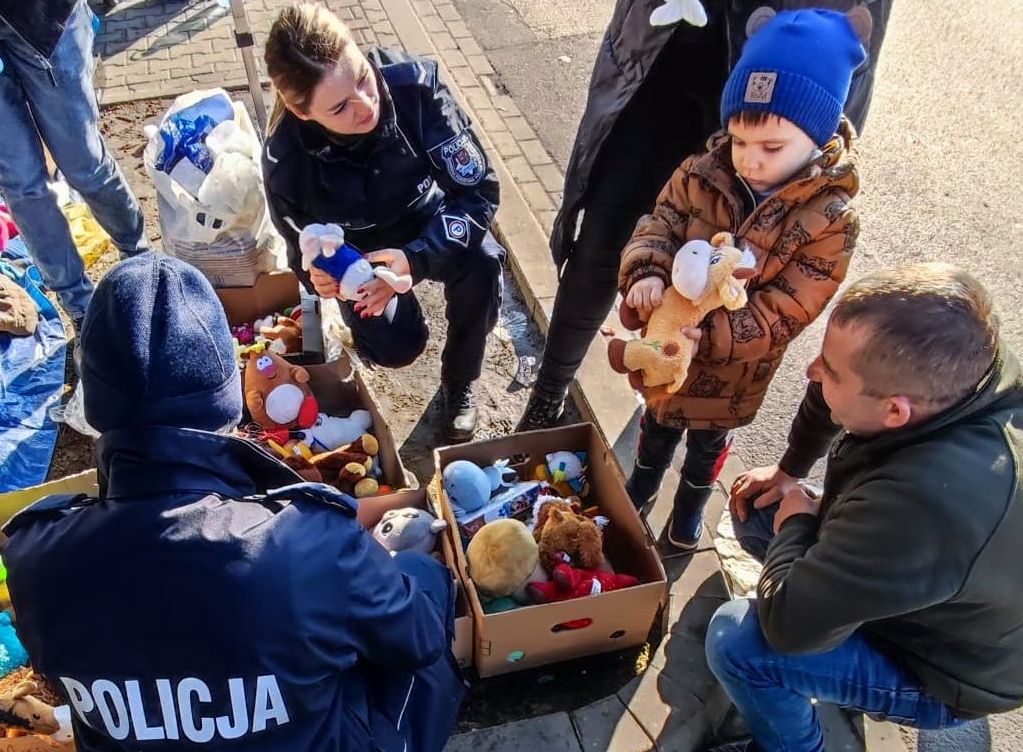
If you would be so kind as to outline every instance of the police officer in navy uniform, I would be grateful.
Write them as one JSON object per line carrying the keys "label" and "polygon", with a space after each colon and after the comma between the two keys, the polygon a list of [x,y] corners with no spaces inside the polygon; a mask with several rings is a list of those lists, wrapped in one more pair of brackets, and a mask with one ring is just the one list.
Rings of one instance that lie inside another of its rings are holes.
{"label": "police officer in navy uniform", "polygon": [[153,251],[120,263],[99,283],[82,328],[81,375],[86,419],[102,434],[97,445],[99,497],[51,496],[22,511],[6,525],[3,554],[20,634],[35,670],[47,677],[70,703],[77,748],[83,752],[205,749],[288,752],[441,751],[452,728],[465,690],[452,653],[454,586],[450,571],[427,555],[403,553],[392,559],[358,522],[356,501],[324,485],[303,483],[292,471],[251,443],[218,432],[236,425],[242,414],[242,391],[228,322],[211,286],[196,269]]}
{"label": "police officer in navy uniform", "polygon": [[[478,417],[472,383],[480,376],[487,335],[497,321],[501,304],[504,250],[488,231],[499,201],[499,184],[468,119],[439,77],[436,62],[399,52],[374,50],[363,56],[345,25],[324,6],[307,4],[283,10],[271,29],[265,49],[266,66],[278,92],[263,161],[268,202],[274,223],[287,242],[291,266],[322,297],[339,297],[338,281],[315,267],[307,274],[302,268],[298,242],[301,231],[310,225],[334,223],[342,228],[346,239],[375,264],[383,263],[397,274],[410,274],[414,284],[426,279],[444,283],[448,328],[441,375],[447,439],[460,442],[473,437]],[[395,292],[380,279],[366,286],[359,301],[339,301],[359,354],[384,367],[402,367],[414,361],[425,347],[429,332],[414,293],[400,295],[393,321],[379,315]]]}

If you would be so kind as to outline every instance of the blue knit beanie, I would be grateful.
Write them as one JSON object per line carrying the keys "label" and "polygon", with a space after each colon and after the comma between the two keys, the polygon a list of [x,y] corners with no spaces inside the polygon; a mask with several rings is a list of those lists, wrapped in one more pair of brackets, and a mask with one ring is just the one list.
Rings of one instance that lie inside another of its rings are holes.
{"label": "blue knit beanie", "polygon": [[232,338],[223,308],[208,281],[196,268],[158,252],[148,252],[118,263],[98,285],[86,314],[81,335],[81,377],[84,389],[85,419],[99,432],[139,426],[167,426],[214,431],[241,419],[242,391]]}
{"label": "blue knit beanie", "polygon": [[866,53],[845,14],[827,10],[800,10],[780,12],[749,38],[736,65],[729,75],[721,99],[721,125],[726,128],[731,117],[742,111],[767,111],[797,124],[819,147],[828,142],[836,132],[848,93],[853,72],[866,58]]}

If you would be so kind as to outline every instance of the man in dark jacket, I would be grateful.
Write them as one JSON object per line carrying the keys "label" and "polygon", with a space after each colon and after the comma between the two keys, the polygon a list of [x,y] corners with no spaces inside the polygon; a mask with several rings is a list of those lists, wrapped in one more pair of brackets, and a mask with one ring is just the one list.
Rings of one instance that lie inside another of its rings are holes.
{"label": "man in dark jacket", "polygon": [[453,579],[444,566],[421,554],[391,558],[356,521],[356,501],[323,485],[302,483],[291,470],[245,441],[216,433],[237,423],[242,411],[242,393],[228,323],[211,286],[197,270],[169,257],[149,252],[121,263],[99,284],[82,332],[81,374],[87,420],[102,433],[97,448],[99,498],[51,496],[22,511],[4,527],[8,538],[3,553],[20,633],[35,669],[50,679],[71,703],[77,748],[85,752],[200,749],[304,752],[442,750],[465,691],[449,646],[453,635]]}
{"label": "man in dark jacket", "polygon": [[564,197],[551,234],[550,247],[561,276],[544,354],[533,391],[518,429],[548,428],[559,420],[567,390],[594,337],[615,301],[620,253],[642,215],[650,212],[662,187],[687,156],[703,151],[707,138],[719,129],[719,98],[725,82],[744,45],[748,31],[773,12],[812,6],[847,11],[868,52],[868,59],[853,75],[845,112],[858,132],[866,119],[876,64],[893,0],[703,0],[709,22],[702,28],[681,21],[671,26],[654,26],[650,19],[663,0],[618,0],[595,61],[588,98],[565,175]]}
{"label": "man in dark jacket", "polygon": [[[736,481],[731,498],[736,534],[745,549],[765,562],[755,601],[739,600],[723,606],[711,621],[707,639],[708,662],[750,726],[756,750],[823,750],[821,729],[810,697],[924,728],[939,728],[1023,705],[1023,493],[1018,462],[1023,453],[1023,376],[1015,356],[1000,342],[987,291],[968,273],[946,264],[922,264],[861,279],[848,290],[832,312],[821,353],[808,370],[812,383],[792,427],[787,452],[779,466],[750,471]],[[797,482],[843,430],[829,452],[823,491],[819,496]]]}
{"label": "man in dark jacket", "polygon": [[94,290],[71,236],[70,228],[47,185],[47,172],[40,136],[69,185],[78,192],[125,257],[148,250],[141,209],[98,131],[98,110],[93,84],[93,15],[85,0],[0,0],[0,145],[0,203],[5,201],[48,287],[55,292],[77,329]]}

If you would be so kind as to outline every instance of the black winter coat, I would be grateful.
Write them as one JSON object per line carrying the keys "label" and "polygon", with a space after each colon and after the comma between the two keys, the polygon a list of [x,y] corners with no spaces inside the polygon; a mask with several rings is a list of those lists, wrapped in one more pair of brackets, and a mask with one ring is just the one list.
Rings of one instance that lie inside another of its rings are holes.
{"label": "black winter coat", "polygon": [[31,46],[43,57],[49,59],[64,31],[68,19],[79,0],[0,0],[0,19],[10,26]]}

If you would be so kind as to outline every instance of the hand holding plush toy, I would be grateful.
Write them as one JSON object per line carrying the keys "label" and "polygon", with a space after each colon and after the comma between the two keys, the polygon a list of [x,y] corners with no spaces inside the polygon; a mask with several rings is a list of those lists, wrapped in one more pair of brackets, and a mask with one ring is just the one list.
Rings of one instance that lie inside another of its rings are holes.
{"label": "hand holding plush toy", "polygon": [[[300,232],[299,239],[303,270],[307,271],[314,266],[338,280],[341,300],[356,301],[365,297],[359,293],[360,288],[377,278],[381,279],[398,293],[408,292],[412,286],[412,278],[407,275],[397,275],[385,267],[373,267],[354,246],[345,242],[344,229],[335,224],[309,224]],[[393,297],[382,312],[389,322],[393,320],[397,305],[397,299]]]}
{"label": "hand holding plush toy", "polygon": [[[729,233],[717,233],[709,243],[702,240],[690,240],[676,253],[672,271],[672,286],[664,292],[661,304],[653,309],[641,339],[626,341],[612,338],[608,347],[609,361],[616,372],[629,374],[634,386],[651,387],[664,386],[669,395],[677,392],[684,383],[697,344],[682,331],[697,326],[707,314],[719,307],[736,310],[746,305],[748,296],[741,280],[753,276],[756,260],[752,253],[734,248],[734,237]],[[623,324],[630,329],[640,328],[642,323],[631,308],[623,306],[620,312]]]}

